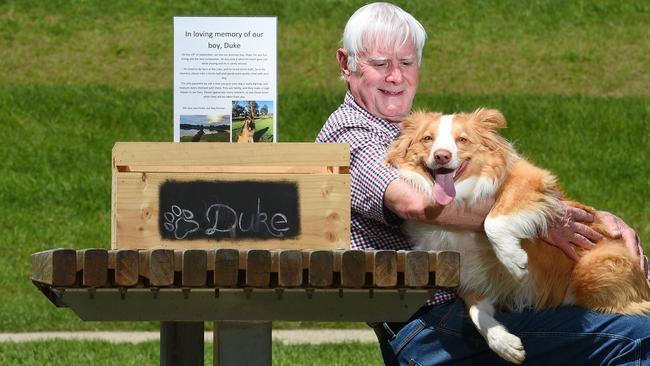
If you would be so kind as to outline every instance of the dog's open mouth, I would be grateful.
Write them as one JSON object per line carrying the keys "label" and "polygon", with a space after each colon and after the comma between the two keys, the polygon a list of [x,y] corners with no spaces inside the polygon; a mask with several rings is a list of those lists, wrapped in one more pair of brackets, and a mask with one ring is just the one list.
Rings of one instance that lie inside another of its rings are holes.
{"label": "dog's open mouth", "polygon": [[431,171],[435,182],[432,192],[433,196],[437,203],[444,205],[450,204],[456,196],[456,192],[454,182],[463,172],[468,165],[469,159],[465,159],[457,169],[440,168]]}

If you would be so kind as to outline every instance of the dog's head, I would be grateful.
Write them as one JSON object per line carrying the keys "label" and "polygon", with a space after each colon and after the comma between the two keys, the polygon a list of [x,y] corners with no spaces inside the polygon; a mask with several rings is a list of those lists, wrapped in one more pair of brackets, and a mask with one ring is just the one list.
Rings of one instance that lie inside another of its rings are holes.
{"label": "dog's head", "polygon": [[494,175],[496,179],[505,167],[510,156],[514,155],[514,151],[509,143],[496,132],[498,128],[503,128],[507,125],[504,117],[498,110],[481,108],[471,113],[464,113],[449,115],[437,113],[414,112],[404,123],[401,135],[390,148],[387,157],[388,163],[400,169],[409,169],[421,174],[436,183],[433,187],[433,197],[439,204],[448,205],[456,196],[455,183],[471,177]]}

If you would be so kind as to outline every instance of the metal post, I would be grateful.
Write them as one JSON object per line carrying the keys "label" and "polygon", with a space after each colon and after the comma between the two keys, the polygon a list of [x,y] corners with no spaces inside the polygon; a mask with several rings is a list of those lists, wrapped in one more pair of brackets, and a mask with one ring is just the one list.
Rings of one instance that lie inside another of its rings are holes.
{"label": "metal post", "polygon": [[204,322],[161,322],[160,339],[160,365],[163,366],[203,366],[204,362]]}
{"label": "metal post", "polygon": [[272,357],[272,329],[270,321],[219,321],[214,323],[214,366],[240,365],[257,366],[267,366],[271,365]]}

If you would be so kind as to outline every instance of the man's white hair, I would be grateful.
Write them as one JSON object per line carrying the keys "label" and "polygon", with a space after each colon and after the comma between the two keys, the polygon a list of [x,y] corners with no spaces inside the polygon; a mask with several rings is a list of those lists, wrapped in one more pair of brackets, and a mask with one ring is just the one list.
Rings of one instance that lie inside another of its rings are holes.
{"label": "man's white hair", "polygon": [[390,47],[397,51],[409,41],[412,41],[418,52],[418,65],[421,64],[422,51],[426,37],[426,33],[420,22],[407,12],[395,5],[388,3],[378,2],[365,5],[357,10],[349,19],[344,30],[342,42],[343,48],[347,51],[348,67],[351,71],[356,71],[358,57],[364,53],[379,45]]}

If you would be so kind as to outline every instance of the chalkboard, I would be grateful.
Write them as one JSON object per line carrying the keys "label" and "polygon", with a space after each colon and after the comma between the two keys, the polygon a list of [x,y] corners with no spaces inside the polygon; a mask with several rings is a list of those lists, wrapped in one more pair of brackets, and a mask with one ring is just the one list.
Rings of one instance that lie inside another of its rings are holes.
{"label": "chalkboard", "polygon": [[168,240],[229,240],[246,239],[263,240],[296,238],[300,233],[299,200],[297,184],[293,182],[226,181],[166,181],[160,186],[159,201],[159,230],[162,238]]}

